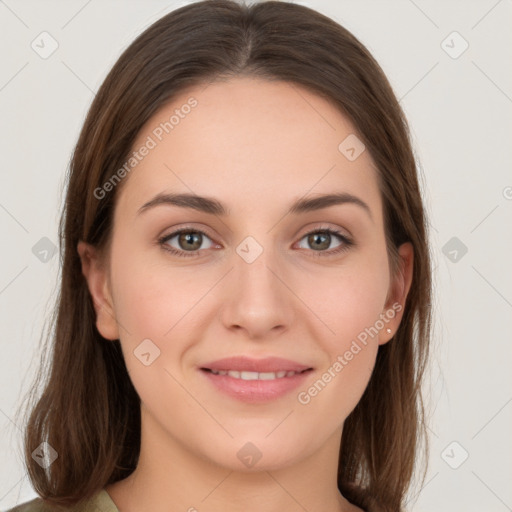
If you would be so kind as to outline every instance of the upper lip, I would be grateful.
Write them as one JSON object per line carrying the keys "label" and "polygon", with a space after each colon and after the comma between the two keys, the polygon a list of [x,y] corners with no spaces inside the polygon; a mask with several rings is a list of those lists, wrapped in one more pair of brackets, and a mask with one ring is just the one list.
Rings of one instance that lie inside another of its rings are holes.
{"label": "upper lip", "polygon": [[268,372],[288,371],[301,372],[305,370],[312,369],[310,366],[304,365],[291,360],[277,357],[269,357],[261,359],[257,359],[244,356],[233,356],[235,357],[224,358],[201,365],[199,368],[219,371],[222,370],[249,371],[261,373]]}

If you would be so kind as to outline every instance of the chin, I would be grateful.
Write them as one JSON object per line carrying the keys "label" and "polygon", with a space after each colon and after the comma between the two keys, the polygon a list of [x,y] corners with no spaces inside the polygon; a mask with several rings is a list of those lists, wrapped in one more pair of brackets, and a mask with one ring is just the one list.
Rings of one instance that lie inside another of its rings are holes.
{"label": "chin", "polygon": [[282,437],[277,436],[273,439],[265,438],[266,434],[260,434],[256,436],[245,435],[242,439],[235,438],[230,440],[228,444],[217,443],[217,447],[221,450],[210,454],[210,460],[216,464],[232,471],[247,473],[251,473],[263,471],[271,471],[285,468],[295,463],[300,460],[301,456],[307,456],[302,452],[296,451],[304,446],[304,442],[299,442],[291,443],[287,446]]}

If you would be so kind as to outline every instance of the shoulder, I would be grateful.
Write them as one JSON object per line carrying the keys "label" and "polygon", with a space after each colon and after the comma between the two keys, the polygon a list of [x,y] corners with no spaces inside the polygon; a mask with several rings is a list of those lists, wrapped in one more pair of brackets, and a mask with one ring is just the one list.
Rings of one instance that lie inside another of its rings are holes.
{"label": "shoulder", "polygon": [[102,490],[89,500],[88,500],[80,506],[71,507],[67,509],[53,507],[44,502],[44,501],[41,497],[37,497],[8,510],[5,512],[62,512],[66,509],[70,512],[96,512],[100,510],[103,512],[119,512],[115,505],[106,491],[103,488]]}
{"label": "shoulder", "polygon": [[41,498],[36,498],[28,501],[6,511],[9,512],[50,512],[50,510],[46,504],[45,504]]}

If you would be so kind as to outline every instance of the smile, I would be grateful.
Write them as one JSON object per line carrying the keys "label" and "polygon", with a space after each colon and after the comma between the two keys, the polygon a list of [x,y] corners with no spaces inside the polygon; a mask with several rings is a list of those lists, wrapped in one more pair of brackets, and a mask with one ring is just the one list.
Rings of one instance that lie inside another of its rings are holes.
{"label": "smile", "polygon": [[228,376],[235,379],[248,380],[271,380],[280,379],[284,378],[291,377],[297,374],[303,373],[309,370],[304,370],[300,372],[291,371],[287,371],[283,370],[275,372],[257,372],[247,371],[225,370],[215,370],[207,370],[216,375]]}
{"label": "smile", "polygon": [[260,372],[244,370],[228,370],[210,369],[202,368],[200,373],[206,377],[206,382],[222,394],[242,402],[254,404],[258,403],[260,404],[283,398],[298,387],[303,386],[306,379],[310,377],[310,373],[313,373],[313,369],[309,368],[301,371],[283,370]]}

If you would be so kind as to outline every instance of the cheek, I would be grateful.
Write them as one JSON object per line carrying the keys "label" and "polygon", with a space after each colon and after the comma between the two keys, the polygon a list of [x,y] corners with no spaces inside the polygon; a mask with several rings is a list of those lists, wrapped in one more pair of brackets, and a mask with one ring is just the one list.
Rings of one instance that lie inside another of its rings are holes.
{"label": "cheek", "polygon": [[[120,329],[121,343],[124,356],[133,384],[144,402],[158,405],[163,388],[183,404],[188,400],[175,384],[172,376],[179,378],[182,373],[183,354],[187,352],[197,339],[194,333],[198,325],[203,325],[204,321],[200,313],[200,302],[215,281],[211,276],[203,276],[192,269],[172,269],[160,262],[155,263],[154,255],[150,258],[142,252],[133,251],[130,255],[116,260],[116,266],[112,268],[112,279],[114,286],[114,299],[116,316],[125,329]],[[148,354],[149,366],[144,364],[142,354]],[[187,405],[193,409],[193,402]],[[115,255],[114,247],[111,254]]]}
{"label": "cheek", "polygon": [[[174,327],[193,307],[201,295],[201,286],[191,273],[184,275],[180,272],[170,273],[168,268],[164,268],[161,263],[155,263],[154,250],[140,251],[122,251],[123,241],[120,235],[117,246],[112,247],[112,261],[116,262],[112,269],[112,281],[114,285],[114,300],[116,314],[119,320],[126,328],[124,332],[125,337],[131,338],[134,343],[145,338],[164,340],[168,338]],[[134,242],[124,244],[134,246]]]}
{"label": "cheek", "polygon": [[[321,421],[323,432],[332,432],[341,426],[360,401],[367,386],[372,373],[378,348],[375,344],[364,346],[356,341],[345,346],[346,350],[337,351],[338,355],[300,390],[296,396],[299,408],[297,417],[316,418]],[[318,423],[305,421],[304,425],[310,430],[310,435],[317,435],[318,429]]]}
{"label": "cheek", "polygon": [[332,423],[331,428],[340,424],[358,403],[367,385],[373,370],[378,349],[379,334],[384,326],[381,320],[389,285],[389,276],[385,252],[383,257],[372,256],[359,264],[343,266],[337,271],[324,276],[317,274],[314,283],[302,287],[304,302],[310,305],[315,315],[322,320],[317,335],[327,356],[324,365],[317,374],[301,389],[302,395],[298,395],[298,401],[312,414],[322,415],[328,409],[335,411],[328,421]]}
{"label": "cheek", "polygon": [[322,336],[317,336],[326,355],[324,364],[299,391],[297,399],[309,417],[324,418],[326,430],[332,430],[340,426],[360,400],[367,386],[373,370],[378,349],[379,321],[385,297],[385,289],[378,281],[372,280],[365,282],[353,275],[341,281],[339,286],[326,286],[323,294],[319,288],[315,291],[317,304],[324,304],[318,314],[329,328],[321,327]]}
{"label": "cheek", "polygon": [[187,339],[182,329],[190,323],[189,314],[200,293],[196,286],[195,292],[187,293],[191,285],[186,285],[185,280],[169,280],[169,273],[144,259],[143,255],[134,252],[130,255],[116,260],[117,264],[112,270],[112,279],[114,284],[114,299],[116,316],[124,328],[120,329],[122,351],[131,380],[143,403],[152,411],[161,411],[162,417],[172,417],[171,410],[166,409],[171,404],[180,403],[184,411],[194,412],[194,404],[187,401],[187,397],[180,389],[173,377],[178,375],[180,355],[186,348],[185,344]]}
{"label": "cheek", "polygon": [[122,267],[118,272],[115,293],[115,308],[117,317],[125,326],[131,338],[151,338],[159,339],[168,330],[172,327],[178,306],[178,298],[176,290],[170,285],[164,286],[157,276],[148,272],[143,268],[132,267],[124,273]]}
{"label": "cheek", "polygon": [[352,264],[341,265],[337,270],[329,269],[329,272],[318,272],[313,275],[303,276],[299,279],[302,281],[298,295],[302,298],[312,312],[324,325],[324,339],[330,353],[344,349],[347,342],[373,326],[384,311],[384,307],[389,285],[389,277],[386,258],[370,257],[363,261]]}

